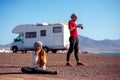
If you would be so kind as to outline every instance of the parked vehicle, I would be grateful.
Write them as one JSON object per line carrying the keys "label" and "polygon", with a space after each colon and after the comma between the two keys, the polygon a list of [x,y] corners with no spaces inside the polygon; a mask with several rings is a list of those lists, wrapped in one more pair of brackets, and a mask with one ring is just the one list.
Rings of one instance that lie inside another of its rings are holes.
{"label": "parked vehicle", "polygon": [[53,24],[41,23],[43,24],[29,25],[30,24],[23,25],[19,25],[14,28],[12,32],[12,33],[19,34],[17,37],[17,38],[14,39],[14,42],[11,43],[11,50],[14,52],[21,51],[25,51],[25,52],[29,51],[34,50],[34,49],[33,45],[35,41],[41,41],[43,44],[43,46],[46,51],[47,52],[51,50],[54,54],[55,52],[56,54],[57,50],[64,50],[68,49],[69,45],[69,35],[70,37],[68,27],[67,25],[62,23]]}

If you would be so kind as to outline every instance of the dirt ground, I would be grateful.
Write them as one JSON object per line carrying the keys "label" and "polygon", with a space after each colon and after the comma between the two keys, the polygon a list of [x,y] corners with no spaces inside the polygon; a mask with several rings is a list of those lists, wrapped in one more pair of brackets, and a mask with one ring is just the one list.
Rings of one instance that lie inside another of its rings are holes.
{"label": "dirt ground", "polygon": [[57,70],[59,71],[58,75],[42,74],[23,74],[20,69],[24,66],[29,66],[31,64],[30,61],[30,53],[23,53],[25,54],[17,53],[0,53],[0,80],[120,80],[120,56],[103,55],[95,54],[79,54],[80,58],[81,61],[87,64],[85,65],[87,66],[77,66],[76,63],[73,53],[71,56],[70,61],[74,66],[72,67],[65,66],[66,57],[66,53],[55,53],[57,54],[52,53],[48,53],[48,57],[47,70]]}

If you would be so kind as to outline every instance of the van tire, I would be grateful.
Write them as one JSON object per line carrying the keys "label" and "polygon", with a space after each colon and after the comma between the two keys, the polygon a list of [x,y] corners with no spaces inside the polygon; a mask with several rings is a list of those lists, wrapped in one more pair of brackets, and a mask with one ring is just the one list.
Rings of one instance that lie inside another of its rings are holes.
{"label": "van tire", "polygon": [[12,46],[12,49],[13,53],[17,53],[18,49],[15,45],[13,48]]}
{"label": "van tire", "polygon": [[25,53],[27,53],[27,50],[25,50]]}
{"label": "van tire", "polygon": [[47,47],[43,47],[43,48],[48,54],[49,50]]}
{"label": "van tire", "polygon": [[24,51],[20,51],[23,53],[27,53],[27,50],[22,50]]}
{"label": "van tire", "polygon": [[53,49],[52,52],[55,53],[58,51],[55,49]]}

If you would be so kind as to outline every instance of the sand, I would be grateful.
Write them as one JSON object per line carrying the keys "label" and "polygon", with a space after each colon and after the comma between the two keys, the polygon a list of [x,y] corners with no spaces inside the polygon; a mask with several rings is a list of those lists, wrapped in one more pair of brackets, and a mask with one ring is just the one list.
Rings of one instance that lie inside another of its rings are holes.
{"label": "sand", "polygon": [[21,67],[25,66],[29,66],[31,64],[30,61],[30,54],[28,53],[20,54],[22,53],[0,53],[0,80],[120,80],[120,56],[105,55],[93,54],[79,54],[80,58],[81,61],[87,64],[85,65],[87,66],[77,66],[76,63],[75,59],[72,53],[70,60],[70,62],[75,66],[71,67],[65,66],[66,57],[66,53],[58,53],[56,54],[52,53],[48,53],[48,58],[47,69],[50,70],[58,70],[59,72],[59,74],[58,75],[42,74],[24,74],[20,71]]}

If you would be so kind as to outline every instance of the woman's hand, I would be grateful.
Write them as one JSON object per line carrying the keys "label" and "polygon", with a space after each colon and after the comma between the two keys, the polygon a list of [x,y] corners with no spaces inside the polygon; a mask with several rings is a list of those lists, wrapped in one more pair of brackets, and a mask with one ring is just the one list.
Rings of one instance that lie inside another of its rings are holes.
{"label": "woman's hand", "polygon": [[82,24],[78,24],[77,27],[78,28],[79,28],[83,29],[83,25]]}

